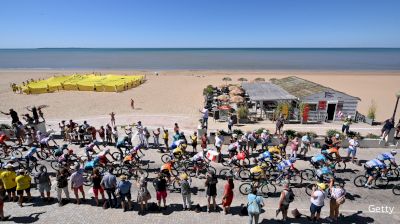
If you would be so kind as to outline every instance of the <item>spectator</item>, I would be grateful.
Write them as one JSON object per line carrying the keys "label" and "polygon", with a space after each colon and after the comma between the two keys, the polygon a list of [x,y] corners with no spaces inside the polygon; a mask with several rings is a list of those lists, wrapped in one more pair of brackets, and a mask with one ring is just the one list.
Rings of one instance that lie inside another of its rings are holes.
{"label": "spectator", "polygon": [[[156,131],[153,131],[154,147],[158,149],[160,148],[159,138],[160,134],[160,128],[157,128]],[[163,152],[163,150],[160,151]]]}
{"label": "spectator", "polygon": [[148,210],[148,200],[152,199],[151,198],[151,196],[147,188],[147,182],[146,177],[142,176],[139,181],[138,186],[139,188],[138,193],[137,202],[140,203],[140,209],[138,213],[139,215],[143,215],[146,213],[144,212]]}
{"label": "spectator", "polygon": [[22,202],[23,204],[23,199],[24,191],[25,191],[28,197],[28,201],[32,200],[31,199],[30,187],[31,183],[31,177],[27,174],[25,170],[21,169],[19,170],[18,171],[18,175],[15,180],[15,181],[17,185],[16,188],[18,197],[19,195],[18,205],[21,207],[23,207]]}
{"label": "spectator", "polygon": [[165,147],[168,152],[169,150],[169,144],[168,146],[169,135],[168,130],[163,128],[163,138]]}
{"label": "spectator", "polygon": [[297,153],[299,145],[299,138],[296,136],[291,142],[291,158],[297,159]]}
{"label": "spectator", "polygon": [[83,188],[84,178],[82,174],[82,172],[78,167],[75,172],[71,175],[70,179],[71,185],[71,190],[73,190],[76,200],[76,204],[80,205],[80,200],[79,198],[78,191],[80,191],[82,195],[82,201],[85,202],[85,194]]}
{"label": "spectator", "polygon": [[[117,186],[117,182],[116,177],[117,176],[113,175],[113,168],[110,168],[108,172],[106,172],[102,179],[100,184],[101,186],[106,192],[108,196],[108,206],[112,208],[116,207],[117,205],[117,199],[115,193],[116,188]],[[104,202],[103,207],[103,208],[107,208],[107,202]],[[113,201],[112,199],[114,199],[114,203]]]}
{"label": "spectator", "polygon": [[231,176],[227,176],[227,182],[224,187],[224,193],[223,197],[222,204],[224,211],[225,215],[226,215],[230,212],[230,208],[233,198],[234,194],[233,192],[234,186],[233,179]]}
{"label": "spectator", "polygon": [[[40,169],[38,173],[37,173],[35,177],[35,181],[37,184],[38,189],[40,193],[42,200],[45,201],[50,202],[51,200],[50,196],[51,184],[50,178],[45,167],[40,167]],[[47,199],[45,196],[44,192],[46,192]]]}
{"label": "spectator", "polygon": [[201,147],[203,150],[204,151],[207,147],[208,138],[207,137],[207,133],[204,133],[201,138]]}
{"label": "spectator", "polygon": [[325,183],[318,183],[316,188],[315,185],[312,190],[310,201],[311,201],[310,212],[311,214],[310,219],[312,222],[316,222],[319,221],[320,217],[321,210],[324,205],[324,200],[326,196],[325,190],[327,187]]}
{"label": "spectator", "polygon": [[208,127],[208,120],[209,112],[207,108],[205,107],[201,110],[198,111],[201,113],[202,113],[202,127],[207,129]]}
{"label": "spectator", "polygon": [[104,202],[105,197],[104,194],[104,190],[101,185],[102,176],[97,168],[93,169],[93,174],[91,175],[91,179],[93,183],[93,188],[94,198],[97,206],[99,206],[98,194],[100,191],[100,195],[101,193],[103,204]]}
{"label": "spectator", "polygon": [[303,151],[304,151],[304,155],[303,156],[304,160],[306,160],[306,156],[307,152],[311,149],[311,138],[309,133],[305,134],[307,135],[302,136],[301,141],[301,145],[300,156]]}
{"label": "spectator", "polygon": [[294,194],[292,190],[289,186],[289,183],[285,183],[283,186],[283,189],[281,193],[279,201],[278,208],[276,212],[276,216],[280,213],[278,212],[282,212],[282,221],[285,222],[287,221],[287,215],[290,203],[293,202],[294,198]]}
{"label": "spectator", "polygon": [[334,179],[331,179],[329,186],[329,189],[331,193],[330,206],[330,216],[326,219],[330,222],[337,222],[338,220],[339,212],[339,206],[345,202],[345,198],[346,192],[343,187],[342,185],[337,186],[334,186]]}
{"label": "spectator", "polygon": [[15,181],[16,175],[16,174],[12,165],[10,164],[9,164],[5,166],[6,172],[5,170],[2,174],[1,172],[0,178],[3,182],[4,188],[8,195],[9,201],[16,201],[16,187],[17,185]]}
{"label": "spectator", "polygon": [[167,185],[167,182],[163,174],[161,173],[159,173],[157,179],[155,180],[156,196],[157,201],[159,210],[161,211],[161,200],[163,200],[163,205],[164,205],[163,209],[166,209],[166,201],[167,193],[166,189]]}
{"label": "spectator", "polygon": [[252,224],[254,219],[254,224],[258,224],[259,216],[261,213],[261,209],[264,205],[263,200],[261,196],[257,196],[257,189],[255,188],[254,187],[252,191],[248,196],[248,204],[247,208],[249,217],[249,224]]}
{"label": "spectator", "polygon": [[207,192],[206,190],[207,196],[207,200],[208,204],[207,205],[207,209],[209,213],[211,212],[210,207],[210,202],[212,197],[214,211],[217,211],[216,199],[217,193],[217,188],[216,186],[218,182],[217,178],[215,174],[211,169],[207,174],[205,185],[207,188]]}
{"label": "spectator", "polygon": [[194,131],[193,135],[190,136],[192,148],[193,148],[193,153],[197,152],[197,142],[198,140],[197,133],[198,132]]}
{"label": "spectator", "polygon": [[342,133],[345,133],[346,135],[349,134],[349,129],[350,125],[352,122],[351,115],[348,115],[347,119],[346,117],[342,126]]}
{"label": "spectator", "polygon": [[184,210],[191,210],[191,193],[190,184],[188,181],[188,175],[185,173],[184,173],[180,175],[180,180],[181,178],[180,184],[181,192],[183,200],[183,204]]}
{"label": "spectator", "polygon": [[66,195],[68,202],[70,199],[68,188],[68,170],[65,168],[60,171],[59,172],[57,176],[57,197],[59,202],[59,206],[63,206],[62,199],[62,192],[63,190],[65,195]]}
{"label": "spectator", "polygon": [[394,122],[393,118],[389,118],[391,119],[386,120],[383,127],[381,131],[381,134],[382,140],[386,141],[385,140],[385,139],[388,135],[392,128],[394,128]]}
{"label": "spectator", "polygon": [[4,221],[8,220],[10,216],[4,216],[4,195],[5,197],[4,190],[4,185],[2,180],[0,177],[0,221]]}
{"label": "spectator", "polygon": [[276,124],[276,128],[275,135],[278,134],[280,135],[281,133],[281,131],[284,125],[284,122],[285,120],[283,115],[282,115],[277,119]]}
{"label": "spectator", "polygon": [[[120,197],[121,201],[121,205],[123,209],[124,212],[132,209],[131,196],[131,185],[132,185],[130,181],[127,181],[127,176],[123,175],[119,178],[122,179],[118,182],[117,187],[117,189],[119,192]],[[126,204],[125,199],[126,198],[128,202],[128,208],[126,208]]]}
{"label": "spectator", "polygon": [[354,136],[353,138],[349,140],[349,146],[347,152],[348,150],[347,157],[349,160],[351,154],[351,162],[353,163],[355,162],[355,158],[357,150],[358,146],[359,148],[359,143],[357,137],[358,136]]}
{"label": "spectator", "polygon": [[0,111],[0,113],[4,114],[5,115],[10,115],[10,116],[12,120],[12,124],[19,122],[19,118],[17,112],[12,109],[9,109],[9,113],[7,113]]}

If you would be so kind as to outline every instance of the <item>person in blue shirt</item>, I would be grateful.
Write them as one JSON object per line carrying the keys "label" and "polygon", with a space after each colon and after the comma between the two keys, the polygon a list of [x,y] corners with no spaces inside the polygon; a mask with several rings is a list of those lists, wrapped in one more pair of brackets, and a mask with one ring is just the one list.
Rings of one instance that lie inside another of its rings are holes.
{"label": "person in blue shirt", "polygon": [[310,161],[312,165],[316,168],[318,168],[322,166],[325,166],[327,162],[327,158],[322,154],[318,154],[314,156],[313,156]]}
{"label": "person in blue shirt", "polygon": [[261,196],[257,196],[257,189],[255,188],[253,188],[251,193],[248,196],[248,206],[247,206],[249,218],[249,224],[252,224],[254,219],[254,223],[257,224],[258,224],[259,216],[261,212],[261,208],[264,206],[263,199]]}
{"label": "person in blue shirt", "polygon": [[31,147],[30,149],[25,156],[27,167],[29,167],[29,162],[31,161],[36,162],[37,160],[37,158],[33,156],[36,154],[37,156],[37,148],[35,147]]}
{"label": "person in blue shirt", "polygon": [[[123,175],[119,178],[122,180],[118,182],[117,187],[117,188],[119,191],[121,201],[121,205],[125,213],[126,210],[131,210],[132,206],[131,199],[131,182],[127,180],[127,176]],[[126,202],[125,198],[127,199],[128,203],[128,208],[126,208]]]}
{"label": "person in blue shirt", "polygon": [[[385,175],[387,170],[386,166],[383,160],[378,159],[374,159],[366,162],[364,167],[365,167],[367,175],[369,175],[369,177],[367,183],[366,182],[365,187],[372,188],[371,182],[376,178],[377,174],[381,174],[383,179]],[[374,173],[375,169],[377,171],[378,171],[375,175]]]}
{"label": "person in blue shirt", "polygon": [[129,145],[130,147],[131,144],[129,140],[128,136],[126,136],[123,138],[118,140],[116,144],[116,148],[119,150],[120,154],[120,159],[122,162],[124,154],[123,153],[122,148],[123,148],[127,149],[127,145]]}

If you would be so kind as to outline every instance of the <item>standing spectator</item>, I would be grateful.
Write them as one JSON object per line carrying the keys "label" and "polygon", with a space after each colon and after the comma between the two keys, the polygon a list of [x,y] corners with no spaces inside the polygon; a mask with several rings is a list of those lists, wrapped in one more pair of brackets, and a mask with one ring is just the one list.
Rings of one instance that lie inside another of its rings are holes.
{"label": "standing spectator", "polygon": [[16,187],[17,185],[15,181],[16,175],[16,174],[12,165],[11,164],[7,164],[4,168],[7,170],[5,171],[0,174],[0,178],[2,181],[4,186],[4,190],[6,191],[8,195],[9,201],[16,201]]}
{"label": "standing spectator", "polygon": [[4,185],[0,177],[0,221],[4,221],[8,220],[10,216],[4,216],[4,196],[5,196],[2,191],[4,190]]}
{"label": "standing spectator", "polygon": [[80,200],[79,198],[78,191],[80,191],[82,195],[82,201],[85,202],[85,194],[83,188],[84,178],[82,174],[82,172],[78,167],[74,173],[73,172],[70,178],[71,186],[71,190],[73,190],[76,200],[76,204],[80,205]]}
{"label": "standing spectator", "polygon": [[[41,166],[39,171],[36,175],[35,177],[35,181],[37,184],[38,189],[40,193],[42,200],[45,201],[50,202],[51,200],[50,196],[51,184],[50,178],[45,167]],[[46,199],[45,196],[44,191],[45,193],[46,191]]]}
{"label": "standing spectator", "polygon": [[7,113],[0,111],[2,114],[6,115],[10,115],[12,120],[12,124],[19,122],[19,118],[17,112],[15,112],[12,108],[11,110],[10,108],[9,113]]}
{"label": "standing spectator", "polygon": [[106,140],[107,144],[112,144],[112,128],[108,123],[106,126]]}
{"label": "standing spectator", "polygon": [[336,187],[334,185],[334,179],[332,179],[330,180],[329,189],[331,193],[330,206],[330,216],[326,219],[330,222],[338,222],[339,210],[340,205],[344,203],[345,202],[345,198],[346,192],[342,185],[340,185]]}
{"label": "standing spectator", "polygon": [[209,112],[207,108],[205,107],[201,110],[198,111],[203,114],[202,117],[202,127],[208,129],[208,120]]}
{"label": "standing spectator", "polygon": [[385,139],[388,135],[392,128],[394,128],[394,122],[393,118],[389,118],[391,119],[386,120],[383,127],[381,131],[381,134],[382,140],[386,141],[385,140]]}
{"label": "standing spectator", "polygon": [[227,181],[224,187],[224,193],[223,197],[222,204],[224,211],[225,215],[226,215],[230,212],[230,208],[233,198],[234,194],[233,192],[234,186],[233,179],[231,176],[227,176]]}
{"label": "standing spectator", "polygon": [[113,139],[114,137],[114,142],[117,143],[118,141],[118,131],[117,126],[114,126],[112,131]]}
{"label": "standing spectator", "polygon": [[150,133],[147,128],[148,127],[144,127],[143,129],[144,141],[144,147],[147,148],[149,147],[149,143]]}
{"label": "standing spectator", "polygon": [[345,133],[346,135],[349,134],[349,129],[350,125],[352,122],[351,115],[347,115],[349,116],[344,120],[344,122],[342,126],[342,133]]}
{"label": "standing spectator", "polygon": [[163,128],[163,138],[165,147],[168,152],[169,150],[169,144],[168,146],[169,135],[168,130]]}
{"label": "standing spectator", "polygon": [[206,192],[207,196],[207,200],[208,204],[207,205],[207,209],[209,213],[211,212],[210,207],[211,206],[210,203],[212,197],[214,211],[217,211],[216,199],[217,193],[217,188],[216,186],[218,182],[217,178],[215,174],[212,170],[209,170],[207,174],[205,185],[207,188]]}
{"label": "standing spectator", "polygon": [[278,212],[282,212],[282,221],[285,222],[287,221],[287,215],[290,203],[293,202],[294,198],[294,194],[292,190],[289,186],[289,183],[285,183],[282,190],[279,201],[278,208],[276,212],[276,216],[280,213]]}
{"label": "standing spectator", "polygon": [[101,126],[100,129],[97,130],[98,133],[101,140],[102,140],[103,146],[106,146],[105,135],[105,130],[103,126]]}
{"label": "standing spectator", "polygon": [[45,122],[44,113],[42,111],[42,107],[39,106],[38,109],[39,116],[42,118],[43,122]]}
{"label": "standing spectator", "polygon": [[193,135],[190,136],[191,142],[191,143],[193,150],[194,153],[197,152],[197,133],[198,132],[194,131]]}
{"label": "standing spectator", "polygon": [[166,189],[167,185],[167,182],[163,174],[160,172],[158,175],[157,179],[155,180],[156,196],[157,201],[159,210],[161,211],[161,200],[163,200],[164,209],[166,209],[166,201],[167,193]]}
{"label": "standing spectator", "polygon": [[324,183],[318,183],[316,188],[315,185],[312,190],[310,201],[311,201],[310,212],[311,213],[310,220],[313,222],[319,221],[320,217],[321,210],[324,205],[324,200],[326,197],[325,189],[327,188],[326,184]]}
{"label": "standing spectator", "polygon": [[139,189],[138,191],[137,202],[140,203],[140,209],[138,213],[139,215],[143,215],[146,213],[144,212],[148,210],[148,200],[152,199],[151,198],[151,196],[147,188],[147,182],[146,177],[142,176],[139,181],[138,185]]}
{"label": "standing spectator", "polygon": [[[127,181],[127,176],[123,175],[119,178],[122,179],[118,182],[117,187],[117,189],[119,192],[120,197],[121,201],[121,205],[124,212],[132,209],[131,196],[131,185],[132,185],[130,181]],[[128,208],[126,208],[126,204],[125,199],[126,198],[128,202]]]}
{"label": "standing spectator", "polygon": [[297,153],[299,145],[299,138],[296,136],[291,142],[291,158],[297,159]]}
{"label": "standing spectator", "polygon": [[191,193],[190,184],[188,181],[188,175],[185,173],[184,173],[180,175],[180,184],[181,192],[183,200],[183,210],[191,210]]}
{"label": "standing spectator", "polygon": [[38,111],[36,107],[37,106],[33,106],[32,108],[27,107],[27,110],[31,112],[32,112],[33,118],[36,124],[40,123],[39,122],[39,116]]}
{"label": "standing spectator", "polygon": [[177,122],[176,124],[175,122],[174,127],[174,133],[178,132],[179,134],[179,130],[180,130]]}
{"label": "standing spectator", "polygon": [[228,133],[231,134],[232,133],[233,121],[232,116],[230,116],[228,122]]}
{"label": "standing spectator", "polygon": [[30,186],[31,188],[31,177],[27,174],[25,170],[21,169],[19,170],[18,171],[18,176],[14,179],[17,185],[16,188],[18,197],[19,195],[18,205],[21,207],[23,207],[22,202],[23,204],[23,199],[24,191],[25,191],[28,197],[28,201],[32,200],[31,199]]}
{"label": "standing spectator", "polygon": [[[112,174],[113,172],[113,168],[110,168],[108,172],[106,172],[102,179],[100,184],[101,184],[102,187],[106,192],[108,196],[108,206],[112,208],[117,206],[117,199],[115,193],[117,182],[116,176]],[[103,205],[103,208],[107,208],[107,203],[106,201]],[[112,199],[114,199],[114,203],[113,201]]]}
{"label": "standing spectator", "polygon": [[[160,128],[158,128],[154,131],[153,131],[154,147],[158,149],[160,148],[159,138],[160,134]],[[160,151],[163,152],[163,150]]]}
{"label": "standing spectator", "polygon": [[95,201],[97,206],[99,206],[98,193],[100,192],[102,199],[103,203],[105,198],[104,195],[104,190],[101,185],[102,176],[97,168],[96,168],[94,169],[93,170],[93,174],[91,175],[91,179],[93,183],[93,190]]}
{"label": "standing spectator", "polygon": [[207,148],[207,141],[208,143],[207,133],[204,133],[201,138],[201,147],[203,151]]}
{"label": "standing spectator", "polygon": [[268,149],[268,145],[270,142],[271,141],[270,136],[267,130],[265,129],[264,129],[260,137],[261,139],[261,151],[267,150]]}
{"label": "standing spectator", "polygon": [[59,206],[63,206],[62,199],[62,191],[64,191],[65,197],[66,195],[68,202],[70,199],[68,187],[68,170],[65,168],[60,171],[59,172],[56,178],[57,178],[57,197],[59,202]]}
{"label": "standing spectator", "polygon": [[247,208],[249,217],[249,224],[252,224],[254,218],[254,224],[258,224],[259,216],[261,213],[261,209],[264,205],[263,200],[261,196],[257,196],[257,189],[255,188],[254,187],[252,191],[248,196],[248,204]]}
{"label": "standing spectator", "polygon": [[282,115],[277,119],[276,124],[276,128],[275,135],[278,134],[280,135],[281,133],[281,131],[284,125],[284,116]]}
{"label": "standing spectator", "polygon": [[357,150],[358,146],[359,148],[359,143],[357,137],[358,136],[354,136],[353,138],[349,140],[349,146],[347,152],[347,158],[349,159],[351,154],[351,162],[354,163],[355,163],[355,158]]}
{"label": "standing spectator", "polygon": [[138,121],[138,122],[136,126],[138,134],[139,140],[140,140],[140,144],[144,145],[145,143],[144,128],[142,125],[141,121]]}
{"label": "standing spectator", "polygon": [[135,100],[131,99],[131,108],[134,109],[134,101]]}
{"label": "standing spectator", "polygon": [[309,133],[306,133],[306,135],[302,136],[301,141],[301,145],[300,156],[303,151],[304,151],[303,157],[305,161],[306,160],[306,156],[307,152],[311,149],[311,138]]}

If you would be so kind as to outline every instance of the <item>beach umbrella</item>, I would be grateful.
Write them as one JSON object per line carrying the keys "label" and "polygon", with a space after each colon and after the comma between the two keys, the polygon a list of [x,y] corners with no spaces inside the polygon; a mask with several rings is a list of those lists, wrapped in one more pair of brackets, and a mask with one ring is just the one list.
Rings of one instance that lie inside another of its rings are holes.
{"label": "beach umbrella", "polygon": [[224,77],[222,80],[226,82],[226,85],[228,81],[232,81],[233,80],[229,77]]}
{"label": "beach umbrella", "polygon": [[220,101],[226,102],[229,101],[229,96],[227,95],[221,95],[216,98]]}
{"label": "beach umbrella", "polygon": [[244,98],[240,96],[234,96],[230,98],[230,102],[235,103],[243,103],[244,102]]}
{"label": "beach umbrella", "polygon": [[232,89],[234,90],[230,91],[230,95],[243,95],[244,94],[244,90],[243,90],[239,88],[235,88],[237,89]]}
{"label": "beach umbrella", "polygon": [[249,81],[247,79],[242,77],[243,78],[239,78],[238,81],[243,82]]}
{"label": "beach umbrella", "polygon": [[254,82],[265,82],[265,79],[263,78],[257,77],[259,78],[254,79]]}

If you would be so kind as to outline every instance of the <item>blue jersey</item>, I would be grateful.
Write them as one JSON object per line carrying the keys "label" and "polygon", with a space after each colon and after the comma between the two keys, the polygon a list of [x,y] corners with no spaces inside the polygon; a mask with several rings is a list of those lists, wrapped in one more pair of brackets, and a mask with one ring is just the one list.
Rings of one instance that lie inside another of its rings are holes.
{"label": "blue jersey", "polygon": [[366,161],[366,165],[370,168],[374,168],[385,169],[386,167],[386,165],[377,159],[372,159],[374,160],[371,160],[367,162]]}
{"label": "blue jersey", "polygon": [[27,157],[31,157],[37,152],[37,148],[34,147],[32,148],[28,151],[26,155]]}
{"label": "blue jersey", "polygon": [[380,155],[378,155],[377,159],[385,161],[391,161],[395,162],[395,157],[390,153],[384,153]]}
{"label": "blue jersey", "polygon": [[265,161],[269,159],[272,159],[272,154],[268,151],[266,151],[260,155],[260,159],[261,161]]}
{"label": "blue jersey", "polygon": [[319,162],[321,161],[326,162],[327,159],[326,158],[323,154],[318,154],[314,156],[310,159],[314,162]]}
{"label": "blue jersey", "polygon": [[95,161],[93,160],[91,161],[89,161],[85,164],[84,169],[87,170],[93,170],[93,169],[95,166]]}

